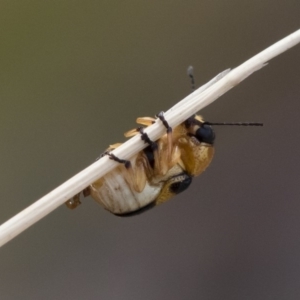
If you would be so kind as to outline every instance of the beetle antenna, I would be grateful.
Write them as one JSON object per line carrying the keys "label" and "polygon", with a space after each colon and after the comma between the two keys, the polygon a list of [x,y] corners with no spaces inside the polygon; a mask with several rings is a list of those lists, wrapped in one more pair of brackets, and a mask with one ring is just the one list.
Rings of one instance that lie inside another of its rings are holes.
{"label": "beetle antenna", "polygon": [[211,125],[221,125],[238,126],[263,126],[263,123],[255,122],[226,122],[216,123],[208,122],[204,122],[204,124]]}
{"label": "beetle antenna", "polygon": [[187,74],[190,78],[191,81],[191,85],[192,93],[195,89],[195,80],[193,72],[193,68],[194,70],[193,66],[189,66],[187,69]]}

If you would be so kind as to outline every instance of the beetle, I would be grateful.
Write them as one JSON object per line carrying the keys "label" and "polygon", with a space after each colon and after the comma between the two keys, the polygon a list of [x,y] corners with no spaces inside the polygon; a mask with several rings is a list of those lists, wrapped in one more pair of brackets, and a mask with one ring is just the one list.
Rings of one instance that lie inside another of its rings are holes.
{"label": "beetle", "polygon": [[[115,144],[109,147],[103,155],[108,155],[110,159],[120,163],[116,168],[94,182],[82,191],[85,197],[89,195],[106,209],[115,215],[126,216],[138,214],[167,201],[171,198],[187,189],[190,185],[194,176],[198,176],[208,167],[212,160],[214,153],[214,147],[215,133],[211,125],[252,125],[259,126],[263,124],[259,123],[213,123],[205,122],[201,116],[195,114],[179,125],[173,128],[170,127],[162,112],[159,112],[156,119],[149,117],[141,117],[136,120],[137,123],[144,126],[149,126],[160,120],[166,128],[166,132],[161,138],[156,141],[152,141],[144,131],[144,127],[139,127],[125,133],[125,137],[130,137],[140,133],[141,138],[148,146],[128,160],[123,159],[115,156],[111,151],[122,144]],[[66,202],[67,207],[72,209],[77,207],[80,203],[80,193]],[[194,79],[192,74],[189,69],[188,73],[192,80],[192,86],[194,86]]]}
{"label": "beetle", "polygon": [[[213,143],[215,138],[215,134],[211,126],[205,123],[202,117],[198,115],[194,115],[178,126],[171,128],[165,119],[162,111],[157,116],[163,123],[168,132],[160,138],[157,142],[151,141],[148,136],[141,127],[129,131],[125,133],[126,138],[140,133],[142,140],[149,145],[129,160],[124,160],[117,157],[110,152],[122,144],[113,145],[102,155],[107,155],[112,159],[120,163],[115,169],[97,180],[83,191],[84,196],[90,195],[105,208],[114,214],[122,216],[135,214],[165,202],[175,195],[182,192],[188,188],[192,181],[192,177],[200,175],[208,166],[213,158],[214,150]],[[156,119],[148,117],[137,118],[137,124],[149,126],[154,123]],[[80,204],[79,193],[65,203],[70,208],[75,208]]]}

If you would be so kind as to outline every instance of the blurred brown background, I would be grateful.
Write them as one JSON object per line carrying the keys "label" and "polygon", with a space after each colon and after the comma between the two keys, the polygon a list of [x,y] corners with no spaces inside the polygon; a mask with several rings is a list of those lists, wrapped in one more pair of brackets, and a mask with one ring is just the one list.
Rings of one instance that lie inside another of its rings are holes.
{"label": "blurred brown background", "polygon": [[[111,215],[89,197],[78,210],[72,211],[62,206],[0,249],[0,287],[1,299],[207,299],[300,299],[300,186],[299,182],[300,124],[300,45],[285,53],[201,112],[209,121],[262,121],[266,125],[262,128],[217,127],[216,156],[206,173],[194,180],[190,189],[166,204],[139,216],[125,219]],[[87,166],[111,143],[124,141],[123,132],[135,126],[135,118],[166,110],[190,92],[190,84],[186,74],[187,65],[194,64],[197,84],[201,85],[226,68],[234,67],[285,36],[300,28],[300,0],[228,1],[65,1],[1,1],[0,6],[0,148],[1,182],[0,219],[2,223]]]}

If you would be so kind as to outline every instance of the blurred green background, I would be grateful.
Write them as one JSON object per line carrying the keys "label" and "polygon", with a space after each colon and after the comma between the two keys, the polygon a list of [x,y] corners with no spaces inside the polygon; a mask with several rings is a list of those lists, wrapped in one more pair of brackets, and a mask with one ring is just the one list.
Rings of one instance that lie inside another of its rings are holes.
{"label": "blurred green background", "polygon": [[[139,216],[123,219],[111,215],[89,197],[73,212],[62,206],[0,249],[0,299],[173,299],[300,299],[300,253],[299,230],[300,226],[299,173],[300,45],[285,53],[201,112],[208,121],[261,121],[266,125],[262,128],[217,128],[216,154],[213,163],[203,175],[195,179],[190,189],[164,205]],[[136,117],[155,114],[170,107],[190,92],[190,84],[186,74],[187,65],[194,65],[197,85],[201,85],[228,67],[234,67],[300,27],[300,0],[227,1],[0,1],[0,160],[1,170],[0,223],[4,222],[90,164],[109,144],[124,141],[123,132],[134,127]]]}

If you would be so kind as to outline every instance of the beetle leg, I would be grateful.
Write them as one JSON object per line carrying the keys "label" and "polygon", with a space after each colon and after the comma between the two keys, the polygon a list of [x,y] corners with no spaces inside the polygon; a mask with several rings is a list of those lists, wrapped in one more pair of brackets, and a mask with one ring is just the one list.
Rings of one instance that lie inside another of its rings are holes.
{"label": "beetle leg", "polygon": [[147,126],[149,126],[155,123],[156,119],[151,117],[140,117],[136,119],[136,123],[139,124]]}
{"label": "beetle leg", "polygon": [[167,171],[168,167],[166,163],[162,163],[161,159],[160,158],[160,153],[164,153],[159,148],[159,142],[155,142],[150,139],[147,133],[145,133],[143,128],[140,128],[139,131],[141,135],[141,139],[150,146],[151,152],[153,153],[153,157],[152,158],[154,162],[154,165],[152,165],[156,174],[165,174]]}
{"label": "beetle leg", "polygon": [[128,131],[124,133],[124,136],[127,137],[131,137],[136,135],[141,131],[139,130],[143,127],[137,127],[139,128],[135,128]]}
{"label": "beetle leg", "polygon": [[110,159],[122,164],[124,164],[125,168],[128,169],[131,167],[131,162],[128,160],[121,159],[114,155],[113,153],[107,152],[108,153],[104,153],[109,156]]}
{"label": "beetle leg", "polygon": [[147,179],[146,168],[147,170],[147,161],[146,163],[145,158],[143,155],[139,155],[136,160],[135,165],[133,168],[133,177],[130,177],[129,180],[132,178],[133,178],[134,181],[133,184],[134,189],[138,192],[142,192],[144,189],[146,185]]}
{"label": "beetle leg", "polygon": [[129,184],[133,186],[134,190],[138,192],[142,192],[146,184],[146,179],[145,168],[143,163],[141,159],[139,161],[138,157],[134,166],[134,168],[129,160],[127,160],[118,158],[117,156],[112,153],[108,152],[106,153],[109,157],[109,158],[121,164],[123,164],[126,169],[126,171],[124,174],[124,176],[126,180]]}
{"label": "beetle leg", "polygon": [[128,179],[134,186],[135,180],[135,178],[133,169],[130,161],[128,160],[118,158],[117,156],[112,153],[108,152],[106,154],[108,155],[110,159],[115,161],[119,163],[124,165],[124,166],[128,172],[129,173],[125,173],[125,175],[128,174]]}
{"label": "beetle leg", "polygon": [[83,191],[82,190],[84,197],[88,197],[90,194],[90,187],[85,188]]}
{"label": "beetle leg", "polygon": [[157,116],[161,121],[166,128],[167,130],[167,143],[168,147],[167,152],[168,155],[167,160],[170,164],[172,158],[172,156],[171,158],[173,147],[173,140],[172,127],[170,127],[164,116],[164,112],[160,112]]}
{"label": "beetle leg", "polygon": [[150,146],[153,151],[156,151],[157,149],[157,143],[153,141],[149,138],[148,134],[144,132],[144,128],[140,127],[141,128],[138,128],[139,133],[141,134],[141,139]]}
{"label": "beetle leg", "polygon": [[166,136],[164,136],[156,142],[152,141],[147,134],[147,133],[144,132],[143,128],[140,128],[139,131],[141,135],[141,139],[146,143],[149,144],[152,154],[153,152],[153,158],[152,156],[153,163],[152,167],[154,168],[154,173],[158,175],[165,175],[171,167],[173,167],[179,161],[180,157],[180,151],[178,145],[174,144],[173,145],[170,160],[166,159],[165,155],[166,151],[165,147],[168,147],[168,144],[166,140]]}
{"label": "beetle leg", "polygon": [[110,151],[117,148],[123,144],[121,143],[116,143],[111,145],[110,145],[108,149],[106,150],[109,151]]}
{"label": "beetle leg", "polygon": [[108,154],[111,150],[116,149],[118,147],[122,145],[122,143],[116,143],[114,144],[109,146],[104,152],[100,154],[100,156],[96,158],[96,161]]}
{"label": "beetle leg", "polygon": [[[81,203],[80,198],[80,194],[81,192],[77,194],[67,201],[65,202],[66,206],[70,209],[74,209],[80,205]],[[82,192],[84,197],[86,197],[90,195],[90,188],[89,187],[85,188]]]}
{"label": "beetle leg", "polygon": [[[146,126],[149,126],[155,123],[155,119],[151,117],[140,117],[136,119],[136,123],[139,124]],[[135,128],[124,133],[124,136],[127,137],[131,137],[137,135],[142,127],[137,127],[139,128]]]}
{"label": "beetle leg", "polygon": [[66,206],[70,209],[74,209],[81,204],[80,197],[80,193],[77,194],[67,201],[65,202]]}
{"label": "beetle leg", "polygon": [[157,116],[162,122],[165,127],[166,127],[167,131],[167,133],[172,132],[172,129],[169,125],[164,116],[164,112],[162,111],[158,113]]}
{"label": "beetle leg", "polygon": [[101,155],[97,157],[95,161],[96,161],[102,158],[103,157],[108,154],[108,153],[107,149],[106,151],[100,154]]}

